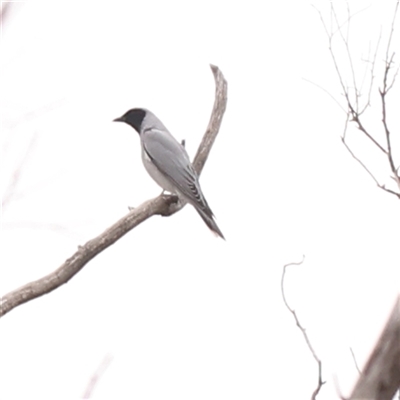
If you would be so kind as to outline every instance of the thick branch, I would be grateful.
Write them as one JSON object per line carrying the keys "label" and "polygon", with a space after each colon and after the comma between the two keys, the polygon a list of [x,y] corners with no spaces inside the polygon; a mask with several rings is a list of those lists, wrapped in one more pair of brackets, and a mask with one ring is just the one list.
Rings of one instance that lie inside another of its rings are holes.
{"label": "thick branch", "polygon": [[[4,315],[16,307],[33,299],[48,293],[66,283],[86,265],[93,258],[142,222],[155,215],[171,215],[181,209],[184,204],[177,202],[176,196],[162,195],[147,201],[131,211],[104,232],[81,247],[57,269],[43,278],[29,283],[3,296],[0,301],[0,317]],[[208,126],[193,163],[196,173],[201,173],[220,128],[227,101],[227,83],[218,67],[211,65],[216,85],[214,106]]]}
{"label": "thick branch", "polygon": [[400,296],[398,296],[395,305],[387,323],[370,357],[362,371],[361,375],[349,400],[364,399],[391,400],[400,386]]}

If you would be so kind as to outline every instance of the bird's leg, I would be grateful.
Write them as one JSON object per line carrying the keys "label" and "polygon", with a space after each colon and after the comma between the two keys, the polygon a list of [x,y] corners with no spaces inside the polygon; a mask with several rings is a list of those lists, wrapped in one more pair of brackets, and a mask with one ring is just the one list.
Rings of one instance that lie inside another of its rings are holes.
{"label": "bird's leg", "polygon": [[181,144],[185,149],[185,139],[182,139]]}
{"label": "bird's leg", "polygon": [[166,210],[165,210],[159,215],[164,216],[170,216],[172,211],[176,208],[173,206],[179,205],[181,201],[178,195],[177,195],[173,193],[164,193],[168,191],[164,190],[163,191],[160,195],[164,196],[164,200],[166,201],[168,206]]}
{"label": "bird's leg", "polygon": [[180,201],[180,200],[179,196],[174,193],[172,193],[164,189],[161,193],[160,196],[167,196],[172,198],[173,200],[173,202],[179,203]]}

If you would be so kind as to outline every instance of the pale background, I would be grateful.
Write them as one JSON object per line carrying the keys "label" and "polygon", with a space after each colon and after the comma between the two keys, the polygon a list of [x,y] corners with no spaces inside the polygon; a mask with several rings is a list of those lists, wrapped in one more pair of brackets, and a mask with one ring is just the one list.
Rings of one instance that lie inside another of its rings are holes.
{"label": "pale background", "polygon": [[[1,53],[2,165],[2,192],[6,190],[33,137],[35,142],[27,157],[12,201],[3,211],[0,295],[54,270],[80,246],[107,228],[134,206],[161,193],[141,165],[139,138],[129,126],[110,122],[132,107],[146,107],[156,113],[178,140],[185,139],[188,152],[193,157],[207,125],[214,98],[214,82],[208,63],[219,65],[228,82],[228,106],[220,132],[201,177],[201,184],[227,242],[215,238],[190,206],[170,218],[153,217],[91,261],[77,276],[58,290],[15,309],[0,321],[0,399],[57,399],[82,397],[91,376],[106,355],[114,357],[94,392],[92,398],[183,399],[308,399],[317,382],[317,367],[281,298],[280,285],[283,264],[306,257],[304,265],[288,269],[286,284],[288,300],[297,311],[323,363],[323,379],[328,382],[322,389],[319,399],[337,399],[336,388],[347,396],[358,376],[349,348],[353,349],[360,367],[365,362],[399,291],[399,200],[377,188],[340,142],[345,116],[331,98],[303,78],[320,84],[341,101],[340,90],[328,51],[326,37],[317,12],[308,1],[210,1],[199,2],[169,1],[96,2],[32,1],[12,5],[3,28]],[[395,2],[350,1],[351,11],[366,9],[352,19],[351,47],[361,80],[369,47],[375,45],[382,27],[382,51],[386,43]],[[385,161],[363,138],[352,142],[383,181],[389,182]],[[389,121],[399,143],[398,109],[400,85],[399,81],[390,96]],[[371,105],[377,110],[368,125],[383,140],[376,90]],[[329,21],[329,2],[313,2]],[[382,76],[384,52],[377,60],[377,80]],[[339,13],[345,19],[345,3],[337,2]]]}

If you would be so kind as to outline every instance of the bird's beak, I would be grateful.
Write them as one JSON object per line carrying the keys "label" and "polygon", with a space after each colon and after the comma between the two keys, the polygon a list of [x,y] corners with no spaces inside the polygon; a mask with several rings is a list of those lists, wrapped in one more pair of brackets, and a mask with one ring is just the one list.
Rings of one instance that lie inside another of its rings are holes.
{"label": "bird's beak", "polygon": [[121,117],[114,119],[113,122],[124,122],[124,121],[123,117]]}

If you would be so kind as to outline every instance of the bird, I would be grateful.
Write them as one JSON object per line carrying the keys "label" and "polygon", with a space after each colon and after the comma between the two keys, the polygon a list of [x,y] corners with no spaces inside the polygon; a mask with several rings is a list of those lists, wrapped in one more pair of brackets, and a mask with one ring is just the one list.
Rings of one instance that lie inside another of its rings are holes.
{"label": "bird", "polygon": [[123,122],[134,128],[139,133],[141,144],[141,155],[144,166],[148,173],[153,179],[162,189],[176,195],[183,200],[193,206],[208,227],[215,235],[220,237],[225,240],[224,236],[214,220],[214,215],[203,194],[199,182],[199,178],[190,161],[189,156],[183,144],[178,142],[159,119],[150,111],[144,108],[134,108],[129,110],[120,117],[113,120],[115,122]]}

